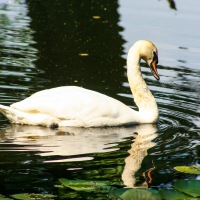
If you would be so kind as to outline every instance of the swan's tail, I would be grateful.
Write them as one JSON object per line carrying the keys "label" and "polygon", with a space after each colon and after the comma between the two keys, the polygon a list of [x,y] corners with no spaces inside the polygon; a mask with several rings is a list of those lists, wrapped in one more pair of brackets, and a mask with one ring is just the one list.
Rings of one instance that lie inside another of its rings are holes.
{"label": "swan's tail", "polygon": [[60,121],[60,120],[47,114],[43,114],[38,112],[39,113],[31,112],[27,112],[21,111],[17,109],[7,106],[1,105],[0,103],[0,113],[1,113],[13,123],[21,124],[34,125],[48,126],[48,127],[55,123],[59,123]]}
{"label": "swan's tail", "polygon": [[36,118],[37,120],[37,115],[35,118],[31,116],[34,116],[30,114],[19,110],[11,107],[9,106],[5,106],[0,104],[0,113],[2,113],[11,123],[24,124],[35,124],[31,121],[33,121],[32,118],[34,119]]}
{"label": "swan's tail", "polygon": [[19,114],[17,110],[11,107],[2,105],[0,103],[0,113],[1,113],[8,119],[13,123],[17,123],[18,114]]}

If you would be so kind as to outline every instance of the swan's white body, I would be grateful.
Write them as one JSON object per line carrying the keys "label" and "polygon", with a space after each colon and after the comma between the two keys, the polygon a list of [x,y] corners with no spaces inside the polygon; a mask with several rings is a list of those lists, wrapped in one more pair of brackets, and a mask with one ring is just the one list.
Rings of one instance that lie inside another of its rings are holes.
{"label": "swan's white body", "polygon": [[[132,92],[134,96],[134,100],[140,111],[133,110],[119,101],[100,93],[79,87],[71,86],[65,86],[41,91],[36,93],[22,101],[12,104],[11,107],[0,105],[0,110],[10,121],[14,123],[34,125],[50,126],[55,123],[59,126],[90,127],[115,126],[127,125],[137,123],[155,123],[158,118],[158,108],[155,100],[142,77],[139,64],[142,57],[150,65],[153,61],[152,51],[157,52],[156,48],[150,41],[138,41],[129,51],[127,62],[128,78]],[[147,55],[147,58],[143,57]]]}

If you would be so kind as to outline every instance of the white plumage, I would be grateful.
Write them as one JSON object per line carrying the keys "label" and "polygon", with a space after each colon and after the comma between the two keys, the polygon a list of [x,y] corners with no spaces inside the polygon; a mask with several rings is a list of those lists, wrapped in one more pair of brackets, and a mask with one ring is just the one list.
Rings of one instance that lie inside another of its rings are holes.
{"label": "white plumage", "polygon": [[87,127],[118,126],[136,123],[153,123],[157,121],[158,117],[158,112],[157,105],[154,98],[142,77],[139,65],[141,58],[145,60],[150,67],[155,77],[159,79],[156,67],[158,61],[157,56],[157,48],[149,41],[142,40],[135,43],[129,52],[127,60],[128,78],[132,93],[133,93],[135,102],[139,108],[139,111],[134,111],[129,107],[117,100],[97,92],[74,86],[64,86],[41,91],[36,93],[22,101],[12,104],[11,107],[0,105],[0,110],[12,123],[48,126],[64,126]]}

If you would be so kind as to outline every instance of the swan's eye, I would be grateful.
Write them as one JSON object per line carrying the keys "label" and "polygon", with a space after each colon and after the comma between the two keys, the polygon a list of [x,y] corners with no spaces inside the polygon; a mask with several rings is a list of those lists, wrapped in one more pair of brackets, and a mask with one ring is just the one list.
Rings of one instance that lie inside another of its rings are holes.
{"label": "swan's eye", "polygon": [[153,52],[153,61],[156,61],[156,64],[158,64],[158,57],[156,52],[154,50]]}

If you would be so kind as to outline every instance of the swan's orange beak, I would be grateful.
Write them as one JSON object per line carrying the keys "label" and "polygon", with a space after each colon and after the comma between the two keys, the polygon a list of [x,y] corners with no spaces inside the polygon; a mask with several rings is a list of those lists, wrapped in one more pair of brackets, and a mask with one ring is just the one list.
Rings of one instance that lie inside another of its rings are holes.
{"label": "swan's orange beak", "polygon": [[151,70],[155,78],[158,80],[160,79],[157,69],[157,60],[155,60],[151,62],[150,67]]}

